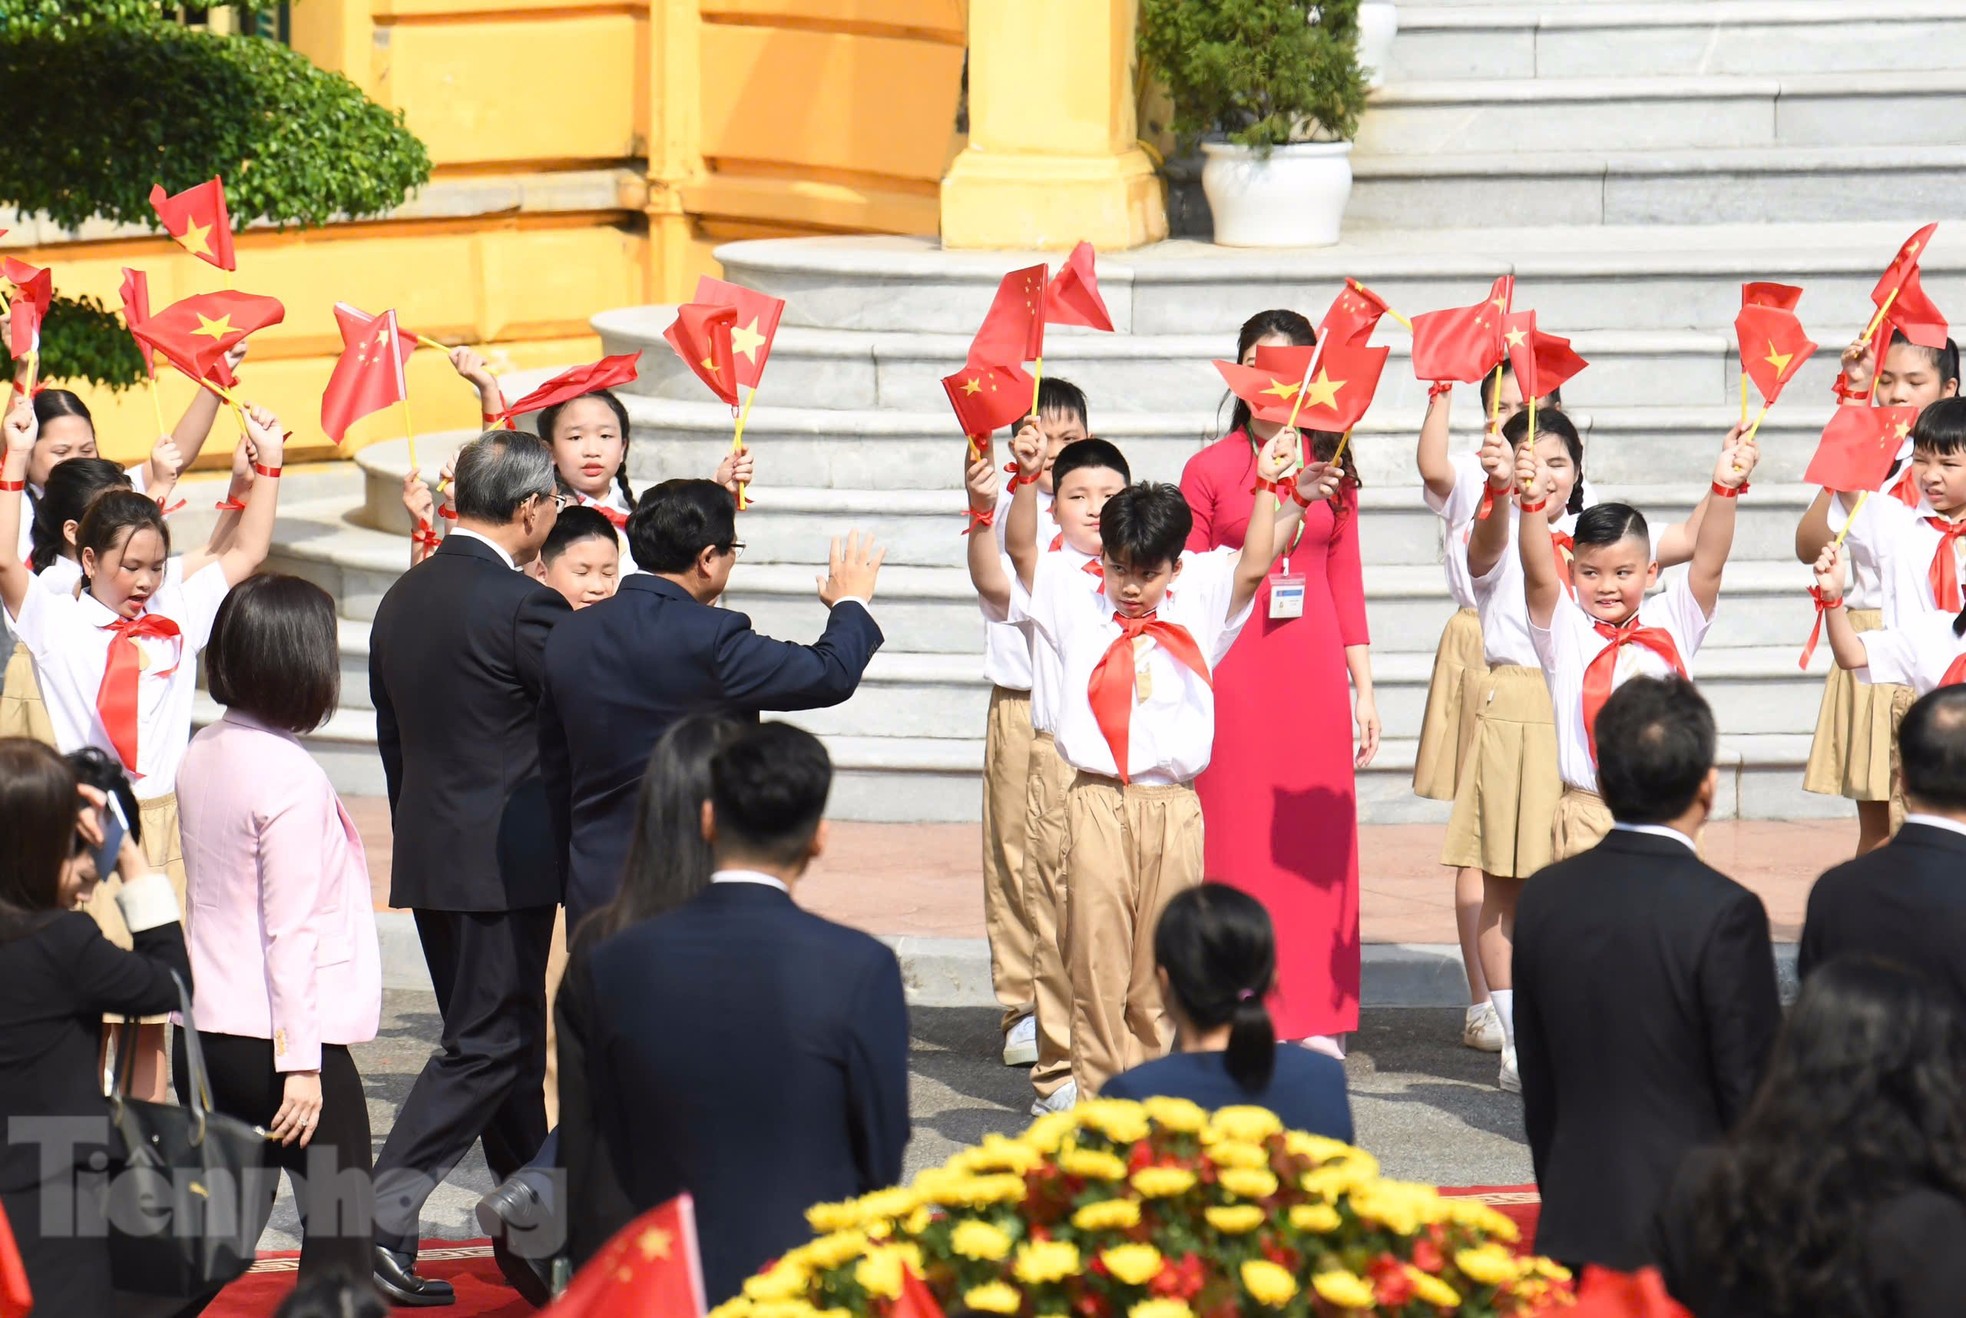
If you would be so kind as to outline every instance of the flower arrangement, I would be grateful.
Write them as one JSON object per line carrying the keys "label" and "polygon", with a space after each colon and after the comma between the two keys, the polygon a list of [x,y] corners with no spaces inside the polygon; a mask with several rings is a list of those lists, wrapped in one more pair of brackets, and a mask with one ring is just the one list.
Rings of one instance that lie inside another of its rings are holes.
{"label": "flower arrangement", "polygon": [[1151,1099],[1141,1103],[1099,1099],[1038,1120],[1018,1139],[992,1135],[909,1185],[808,1211],[817,1238],[780,1259],[710,1318],[895,1318],[920,1312],[910,1301],[912,1272],[946,1311],[1039,1318],[1223,1318],[1360,1314],[1516,1316],[1538,1313],[1572,1301],[1569,1273],[1545,1259],[1517,1256],[1515,1224],[1484,1204],[1443,1197],[1432,1187],[1381,1179],[1372,1155],[1339,1142],[1289,1130],[1268,1110],[1236,1106],[1210,1114],[1183,1099]]}

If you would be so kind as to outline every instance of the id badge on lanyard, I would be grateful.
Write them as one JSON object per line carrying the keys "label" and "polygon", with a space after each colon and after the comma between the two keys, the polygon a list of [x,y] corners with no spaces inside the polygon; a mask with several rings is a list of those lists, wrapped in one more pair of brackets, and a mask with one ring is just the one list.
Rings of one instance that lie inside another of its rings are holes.
{"label": "id badge on lanyard", "polygon": [[1285,620],[1301,618],[1304,610],[1306,579],[1303,574],[1291,572],[1290,552],[1295,550],[1303,535],[1303,527],[1300,523],[1296,536],[1280,560],[1279,569],[1268,578],[1270,589],[1268,617],[1273,620]]}

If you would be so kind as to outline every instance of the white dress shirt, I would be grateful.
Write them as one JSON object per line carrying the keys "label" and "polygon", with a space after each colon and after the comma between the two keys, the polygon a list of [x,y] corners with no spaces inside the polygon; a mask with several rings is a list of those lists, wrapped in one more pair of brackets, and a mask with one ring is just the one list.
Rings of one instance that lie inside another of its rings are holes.
{"label": "white dress shirt", "polygon": [[[1851,497],[1837,493],[1829,502],[1828,522],[1831,532],[1842,532],[1848,524],[1846,540],[1859,578],[1863,575],[1862,561],[1868,559],[1879,580],[1882,594],[1877,605],[1887,628],[1941,607],[1934,597],[1928,573],[1941,544],[1940,532],[1925,523],[1940,516],[1923,498],[1914,510],[1889,494],[1872,494],[1852,518],[1847,513]],[[1863,603],[1846,596],[1846,607],[1864,607]],[[1961,579],[1966,581],[1966,567],[1956,567]]]}
{"label": "white dress shirt", "polygon": [[711,877],[711,884],[742,883],[774,887],[789,894],[789,887],[783,880],[776,876],[753,870],[739,869],[715,870]]}
{"label": "white dress shirt", "polygon": [[1956,833],[1962,835],[1966,835],[1966,823],[1949,817],[1921,812],[1907,812],[1903,823],[1910,824],[1915,823]]}
{"label": "white dress shirt", "polygon": [[[986,605],[981,605],[985,621],[984,674],[994,686],[1021,691],[1035,691],[1033,632],[1027,623],[1023,625]],[[1000,493],[992,526],[1003,569],[1016,587],[1016,574],[1006,551],[1006,532],[1011,494],[1007,490]],[[1040,551],[1047,550],[1059,531],[1051,515],[1053,496],[1039,489],[1037,493],[1038,513],[1037,541]]]}
{"label": "white dress shirt", "polygon": [[1948,612],[1929,611],[1900,616],[1896,624],[1860,634],[1868,661],[1865,667],[1855,670],[1857,680],[1868,683],[1899,684],[1911,687],[1919,697],[1942,685],[1946,673],[1956,658],[1966,653],[1966,639],[1954,634],[1955,614]]}
{"label": "white dress shirt", "polygon": [[513,556],[504,547],[485,535],[459,525],[448,533],[452,536],[459,536],[474,540],[491,547],[508,568],[517,570],[517,565]]}

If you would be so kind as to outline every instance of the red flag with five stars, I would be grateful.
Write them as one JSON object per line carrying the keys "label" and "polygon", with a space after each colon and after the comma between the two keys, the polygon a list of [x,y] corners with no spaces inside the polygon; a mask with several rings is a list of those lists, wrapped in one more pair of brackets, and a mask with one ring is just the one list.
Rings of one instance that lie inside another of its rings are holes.
{"label": "red flag with five stars", "polygon": [[1887,322],[1903,332],[1909,342],[1929,348],[1943,349],[1949,337],[1949,326],[1946,319],[1922,288],[1921,271],[1915,265],[1906,273],[1886,316]]}
{"label": "red flag with five stars", "polygon": [[52,274],[47,268],[36,267],[10,257],[0,263],[0,271],[18,290],[11,304],[9,347],[12,357],[19,359],[38,352],[41,326],[52,300]]}
{"label": "red flag with five stars", "polygon": [[1011,366],[1038,359],[1043,351],[1047,267],[1041,264],[1007,273],[1001,280],[991,307],[972,342],[966,361],[971,368],[982,365]]}
{"label": "red flag with five stars", "polygon": [[1836,407],[1805,472],[1805,482],[1836,491],[1853,493],[1878,489],[1886,479],[1918,414],[1917,407],[1880,407],[1848,406]]}
{"label": "red flag with five stars", "polygon": [[1800,287],[1765,281],[1747,282],[1742,285],[1742,307],[1760,306],[1793,312],[1804,290]]}
{"label": "red flag with five stars", "polygon": [[393,308],[374,318],[345,303],[336,303],[335,313],[344,345],[321,399],[321,425],[330,438],[341,444],[349,427],[359,419],[406,400],[405,362],[415,347],[414,341],[405,342],[397,324]]}
{"label": "red flag with five stars", "polygon": [[227,351],[250,334],[284,319],[284,307],[276,298],[235,291],[220,291],[189,296],[146,318],[132,333],[194,379],[209,379],[226,388],[237,383],[224,359]]}
{"label": "red flag with five stars", "polygon": [[1882,306],[1893,291],[1901,285],[1910,271],[1916,269],[1924,251],[1937,227],[1937,221],[1924,226],[1907,239],[1880,277],[1871,295],[1874,305]]}
{"label": "red flag with five stars", "polygon": [[701,1318],[705,1311],[705,1294],[691,1197],[686,1193],[643,1214],[616,1233],[573,1278],[567,1289],[544,1313],[547,1318],[616,1318],[622,1315],[650,1315],[665,1318]]}
{"label": "red flag with five stars", "polygon": [[162,185],[153,185],[150,200],[165,230],[188,252],[214,266],[229,271],[237,269],[229,217],[221,178],[215,178],[174,195],[166,195]]}
{"label": "red flag with five stars", "polygon": [[720,399],[733,406],[739,402],[733,335],[738,313],[736,307],[697,303],[679,305],[677,318],[664,333],[664,337],[689,367]]}
{"label": "red flag with five stars", "polygon": [[[119,293],[127,327],[131,330],[148,319],[149,311],[146,271],[125,267]],[[142,338],[135,338],[144,361],[146,374],[153,379],[156,372],[153,349]]]}
{"label": "red flag with five stars", "polygon": [[1413,317],[1412,365],[1416,378],[1423,380],[1477,382],[1493,370],[1506,354],[1502,321],[1510,312],[1513,294],[1513,275],[1497,277],[1486,301],[1471,306],[1426,312]]}
{"label": "red flag with five stars", "polygon": [[1089,241],[1080,241],[1046,287],[1043,317],[1047,323],[1078,325],[1107,332],[1114,329],[1108,310],[1098,289],[1095,267],[1095,250]]}
{"label": "red flag with five stars", "polygon": [[1512,371],[1525,398],[1542,398],[1557,390],[1587,366],[1588,362],[1571,349],[1569,339],[1544,333],[1536,328],[1536,313],[1532,310],[1508,315],[1505,322],[1504,339]]}
{"label": "red flag with five stars", "polygon": [[730,334],[738,384],[753,389],[757,388],[786,304],[784,300],[705,275],[700,277],[693,300],[697,304],[733,307],[737,313]]}
{"label": "red flag with five stars", "polygon": [[1766,304],[1751,304],[1743,307],[1735,319],[1738,348],[1743,369],[1750,377],[1766,403],[1772,405],[1781,391],[1819,346],[1807,336],[1794,312]]}
{"label": "red flag with five stars", "polygon": [[618,387],[636,380],[641,351],[630,354],[608,356],[595,363],[574,367],[551,378],[505,410],[500,419],[535,411],[591,393]]}
{"label": "red flag with five stars", "polygon": [[1386,302],[1355,279],[1347,278],[1343,289],[1331,305],[1320,324],[1319,338],[1327,342],[1327,348],[1338,346],[1365,346],[1380,318],[1389,309]]}
{"label": "red flag with five stars", "polygon": [[941,381],[966,437],[983,438],[1029,414],[1029,402],[1034,390],[1034,379],[1017,365],[971,365]]}
{"label": "red flag with five stars", "polygon": [[[1355,426],[1369,407],[1390,348],[1325,342],[1312,379],[1303,386],[1303,403],[1297,408],[1296,423],[1299,430],[1341,432]],[[1269,376],[1286,375],[1294,393],[1283,401],[1282,417],[1261,419],[1288,419],[1312,349],[1296,347],[1257,348],[1254,370]]]}

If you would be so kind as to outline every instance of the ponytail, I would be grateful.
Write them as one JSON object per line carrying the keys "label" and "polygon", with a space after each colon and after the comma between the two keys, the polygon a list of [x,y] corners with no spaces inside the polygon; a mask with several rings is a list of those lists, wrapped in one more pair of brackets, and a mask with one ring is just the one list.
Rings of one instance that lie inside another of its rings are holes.
{"label": "ponytail", "polygon": [[1263,905],[1243,892],[1214,882],[1181,892],[1169,902],[1155,930],[1154,946],[1157,965],[1166,973],[1174,1007],[1196,1030],[1211,1031],[1228,1026],[1229,1038],[1223,1060],[1228,1074],[1252,1097],[1266,1089],[1273,1075],[1277,1043],[1274,1025],[1264,1000],[1274,987],[1276,952],[1274,929]]}
{"label": "ponytail", "polygon": [[1246,1093],[1258,1093],[1267,1088],[1273,1075],[1277,1041],[1273,1021],[1262,997],[1253,990],[1246,988],[1238,991],[1238,998],[1230,1022],[1231,1030],[1223,1064],[1230,1075]]}

